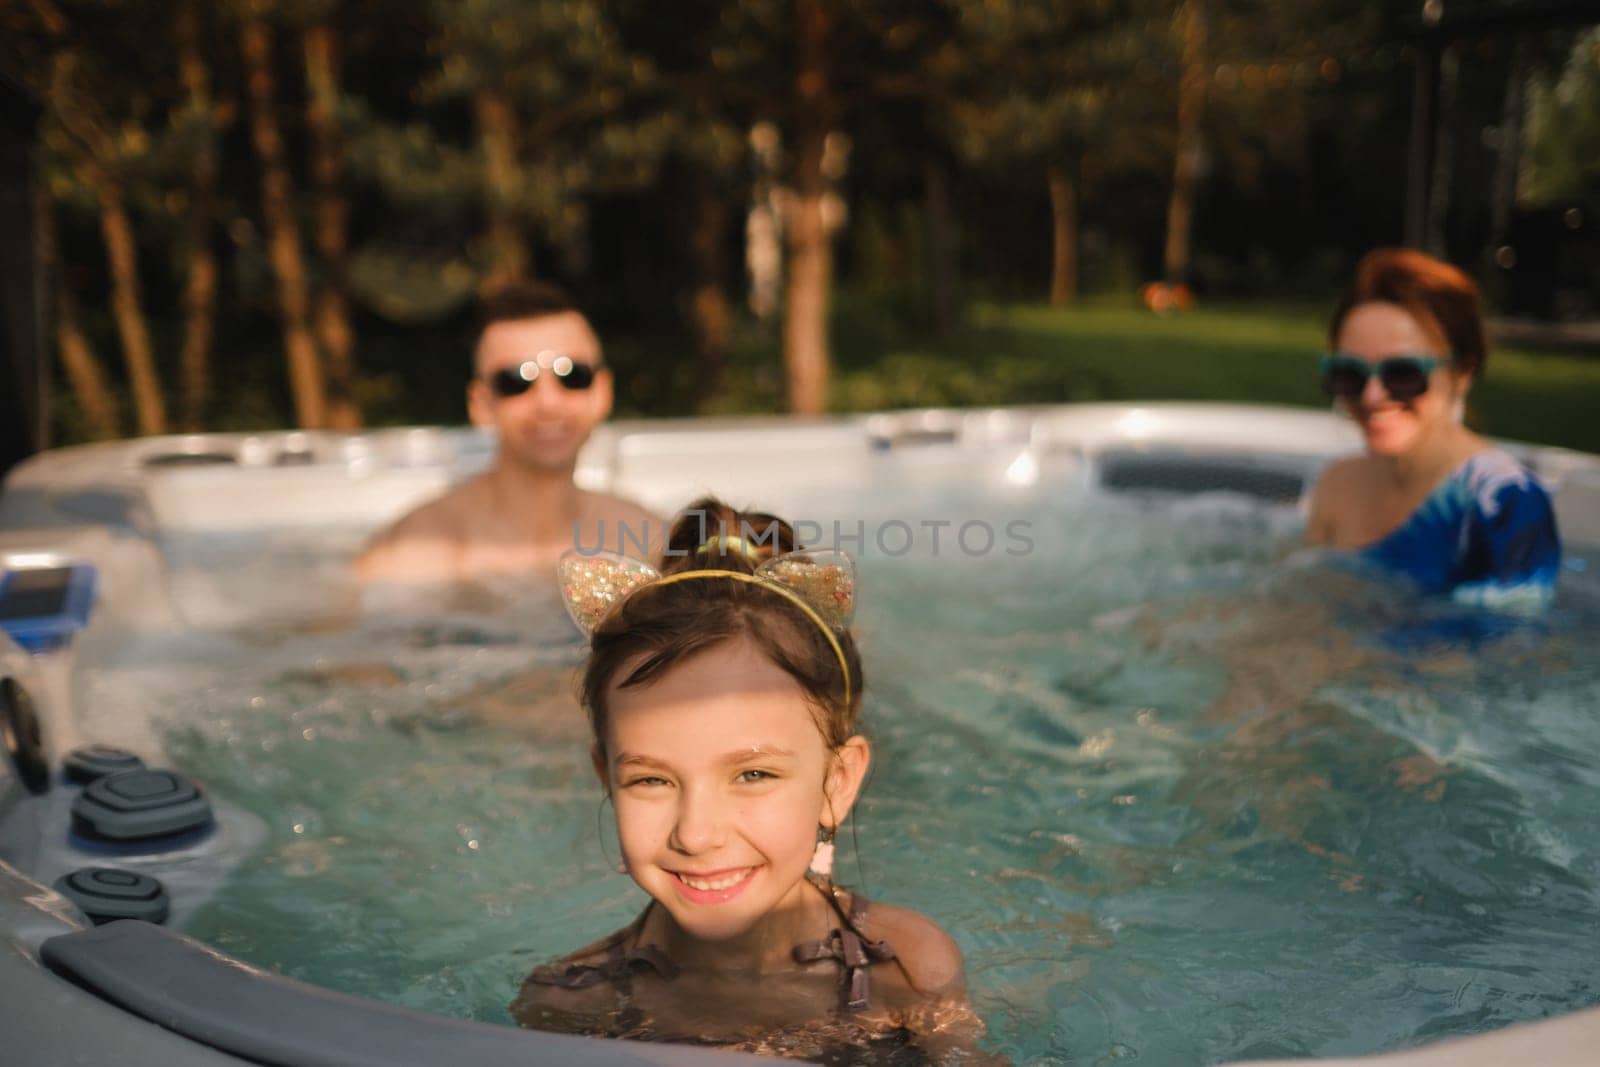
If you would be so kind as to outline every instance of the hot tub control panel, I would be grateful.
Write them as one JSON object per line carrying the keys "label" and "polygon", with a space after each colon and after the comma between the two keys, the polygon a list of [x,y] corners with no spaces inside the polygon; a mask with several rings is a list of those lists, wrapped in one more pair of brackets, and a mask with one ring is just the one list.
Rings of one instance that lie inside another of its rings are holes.
{"label": "hot tub control panel", "polygon": [[87,626],[94,599],[96,572],[91,564],[50,554],[0,555],[0,627],[22,648],[33,654],[47,653],[61,647],[78,631]]}

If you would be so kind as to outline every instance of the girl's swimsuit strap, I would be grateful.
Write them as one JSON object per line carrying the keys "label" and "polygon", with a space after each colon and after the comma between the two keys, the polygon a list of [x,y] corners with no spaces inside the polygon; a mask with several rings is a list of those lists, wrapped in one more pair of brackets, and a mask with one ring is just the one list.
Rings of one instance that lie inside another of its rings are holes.
{"label": "girl's swimsuit strap", "polygon": [[860,893],[852,894],[848,914],[840,907],[836,889],[830,885],[826,888],[818,885],[842,922],[825,939],[796,946],[792,954],[796,962],[809,963],[824,959],[833,959],[841,965],[841,1010],[846,1013],[864,1011],[870,1007],[870,968],[873,963],[893,960],[896,954],[887,942],[871,940],[863,935],[858,926],[868,910],[868,900]]}

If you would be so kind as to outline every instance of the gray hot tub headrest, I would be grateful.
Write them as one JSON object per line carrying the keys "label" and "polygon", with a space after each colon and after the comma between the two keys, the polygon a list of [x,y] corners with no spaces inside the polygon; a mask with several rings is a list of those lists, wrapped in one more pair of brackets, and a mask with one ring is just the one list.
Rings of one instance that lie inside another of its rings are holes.
{"label": "gray hot tub headrest", "polygon": [[259,1064],[289,1067],[494,1067],[537,1063],[629,1067],[642,1065],[759,1064],[769,1062],[755,1057],[695,1047],[608,1040],[539,1033],[426,1013],[337,992],[257,970],[165,928],[134,920],[123,920],[50,939],[41,944],[41,960],[56,973],[133,1014],[197,1042]]}

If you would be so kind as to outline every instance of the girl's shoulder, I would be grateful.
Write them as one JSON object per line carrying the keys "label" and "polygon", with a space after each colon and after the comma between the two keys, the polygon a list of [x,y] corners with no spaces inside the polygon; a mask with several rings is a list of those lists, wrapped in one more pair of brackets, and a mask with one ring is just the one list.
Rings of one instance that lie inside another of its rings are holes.
{"label": "girl's shoulder", "polygon": [[854,921],[860,935],[893,947],[894,961],[875,970],[886,980],[875,986],[874,1005],[893,1019],[902,1033],[913,1035],[916,1046],[927,1052],[930,1062],[1005,1063],[979,1051],[979,1042],[987,1031],[968,1001],[961,950],[952,937],[932,920],[910,909],[874,903]]}
{"label": "girl's shoulder", "polygon": [[552,962],[535,968],[524,980],[511,1008],[512,1016],[525,1027],[571,1032],[591,1032],[591,1027],[585,1022],[614,1013],[618,1000],[618,981],[636,962],[632,957],[618,952],[634,931],[634,924]]}
{"label": "girl's shoulder", "polygon": [[870,940],[887,944],[894,951],[894,960],[907,985],[917,994],[933,996],[960,993],[965,987],[962,954],[954,939],[931,919],[913,910],[873,901],[855,921],[860,933]]}
{"label": "girl's shoulder", "polygon": [[557,968],[558,964],[548,968],[540,968],[525,978],[509,1009],[512,1019],[525,1028],[575,1034],[604,1034],[608,1031],[607,1022],[615,1013],[617,1005],[617,991],[611,982],[578,987],[539,980],[542,971]]}

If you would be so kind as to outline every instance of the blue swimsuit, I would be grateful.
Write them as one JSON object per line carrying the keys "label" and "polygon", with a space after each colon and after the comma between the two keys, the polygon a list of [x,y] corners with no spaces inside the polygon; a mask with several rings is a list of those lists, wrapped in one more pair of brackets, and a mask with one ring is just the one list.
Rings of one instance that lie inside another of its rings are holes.
{"label": "blue swimsuit", "polygon": [[1510,455],[1498,449],[1487,449],[1468,458],[1443,480],[1406,521],[1381,540],[1361,550],[1362,557],[1386,569],[1412,577],[1425,592],[1447,593],[1459,602],[1496,607],[1537,607],[1549,602],[1560,566],[1560,548],[1551,499],[1537,479]]}

